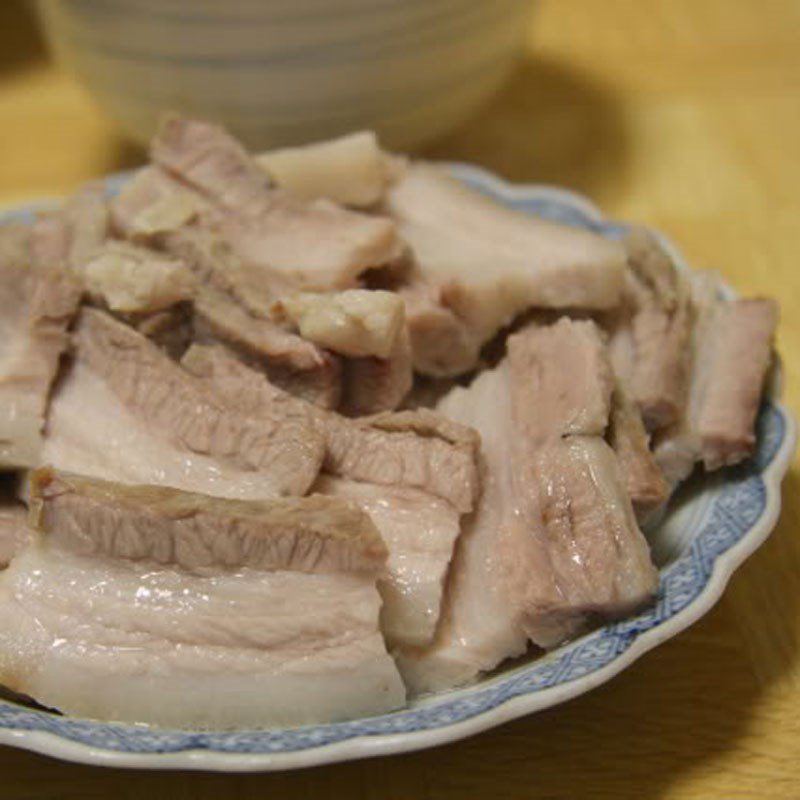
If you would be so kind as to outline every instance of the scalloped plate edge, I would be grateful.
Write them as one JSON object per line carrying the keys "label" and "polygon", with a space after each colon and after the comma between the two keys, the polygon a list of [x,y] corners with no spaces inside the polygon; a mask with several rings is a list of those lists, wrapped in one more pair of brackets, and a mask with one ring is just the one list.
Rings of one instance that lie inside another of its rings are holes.
{"label": "scalloped plate edge", "polygon": [[[765,487],[766,499],[762,514],[734,545],[715,557],[711,574],[701,592],[681,611],[637,636],[631,645],[607,664],[583,676],[543,690],[511,697],[492,709],[463,720],[433,729],[391,734],[362,735],[329,744],[283,753],[237,753],[198,749],[159,753],[139,753],[99,748],[44,731],[0,728],[0,743],[69,761],[100,766],[151,769],[183,769],[240,772],[285,770],[420,750],[464,739],[507,722],[577,697],[610,680],[652,649],[687,628],[707,613],[718,601],[734,571],[763,543],[776,524],[781,509],[781,482],[790,466],[797,439],[796,421],[785,405],[774,401],[774,407],[784,422],[784,435],[772,459],[760,475]],[[481,184],[497,197],[509,201],[547,200],[570,207],[588,219],[599,223],[604,219],[599,209],[586,198],[569,190],[537,184],[511,184],[480,168],[465,164],[451,164],[454,174],[470,183]],[[686,265],[680,253],[668,239],[658,235],[678,263]],[[125,179],[126,173],[108,178],[111,185]],[[3,209],[0,214],[7,214],[15,209]],[[51,200],[34,204],[40,208]]]}

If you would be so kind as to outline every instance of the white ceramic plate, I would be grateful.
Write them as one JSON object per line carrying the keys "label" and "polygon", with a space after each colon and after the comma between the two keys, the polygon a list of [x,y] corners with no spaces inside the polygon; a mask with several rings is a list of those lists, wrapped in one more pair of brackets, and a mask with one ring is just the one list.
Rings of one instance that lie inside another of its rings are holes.
{"label": "white ceramic plate", "polygon": [[[290,729],[225,732],[186,732],[68,718],[0,700],[0,742],[74,761],[129,767],[239,771],[280,770],[415,750],[457,740],[573,698],[612,678],[648,650],[676,635],[708,611],[719,598],[732,572],[761,544],[775,525],[780,505],[780,484],[795,448],[795,423],[787,409],[774,399],[765,400],[758,421],[758,448],[754,458],[739,467],[694,480],[680,491],[662,525],[650,535],[654,556],[661,570],[661,585],[655,604],[637,616],[602,628],[539,659],[501,671],[471,687],[443,693],[413,702],[407,709],[380,716],[339,723]],[[618,237],[626,227],[604,219],[588,201],[563,190],[536,186],[511,186],[472,166],[452,165],[455,175],[504,203],[531,213]],[[8,211],[0,220],[31,215],[31,208]],[[127,177],[109,178],[109,191],[114,192]],[[669,246],[679,265],[683,263],[677,250]]]}

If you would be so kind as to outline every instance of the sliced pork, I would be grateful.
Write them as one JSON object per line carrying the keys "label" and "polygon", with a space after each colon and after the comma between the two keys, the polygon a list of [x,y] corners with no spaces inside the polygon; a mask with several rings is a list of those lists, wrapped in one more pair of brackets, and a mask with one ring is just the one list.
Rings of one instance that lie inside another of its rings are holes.
{"label": "sliced pork", "polygon": [[109,230],[109,211],[103,183],[98,182],[86,186],[71,196],[61,209],[41,214],[34,223],[31,244],[31,254],[34,265],[47,268],[59,266],[73,272],[77,277],[81,277],[84,263],[106,240]]}
{"label": "sliced pork", "polygon": [[256,503],[214,499],[158,487],[134,487],[47,473],[34,481],[36,517],[44,536],[41,544],[18,556],[0,580],[0,675],[6,685],[61,711],[94,718],[189,728],[229,728],[317,723],[383,712],[404,704],[404,688],[377,628],[381,600],[374,584],[385,562],[386,548],[366,514],[333,498],[316,497]]}
{"label": "sliced pork", "polygon": [[84,309],[75,333],[76,357],[53,399],[43,460],[63,469],[131,483],[163,484],[227,497],[256,498],[305,493],[316,478],[324,456],[325,441],[305,407],[280,394],[246,414],[225,399],[220,391],[184,371],[142,335],[98,310]]}
{"label": "sliced pork", "polygon": [[[482,439],[483,494],[475,514],[465,525],[449,578],[442,621],[432,646],[403,654],[399,665],[412,690],[420,692],[464,682],[524,649],[526,637],[542,647],[553,647],[576,635],[594,618],[622,616],[650,599],[657,585],[657,574],[650,561],[648,547],[637,525],[614,454],[602,438],[607,422],[610,394],[610,366],[602,361],[602,339],[594,323],[563,320],[550,327],[529,327],[509,338],[509,356],[496,369],[481,373],[469,387],[454,389],[437,407],[447,417],[476,428]],[[566,379],[539,380],[540,362],[556,353],[565,376],[576,376],[594,360],[595,376],[586,376],[565,396]]]}
{"label": "sliced pork", "polygon": [[29,232],[17,226],[0,229],[0,468],[30,467],[38,464],[42,442],[42,432],[51,385],[56,374],[61,355],[68,343],[67,327],[76,311],[80,297],[80,286],[59,264],[49,267],[31,265]]}
{"label": "sliced pork", "polygon": [[538,509],[544,523],[540,534],[549,564],[547,580],[531,580],[526,598],[524,626],[531,639],[542,647],[554,647],[573,637],[595,618],[602,619],[625,617],[649,601],[657,589],[658,575],[651,561],[648,546],[638,526],[614,453],[601,437],[570,436],[560,440],[551,440],[536,450],[529,465],[520,464],[520,475],[535,476],[538,497],[527,497],[521,508]]}
{"label": "sliced pork", "polygon": [[82,268],[83,283],[89,294],[100,300],[112,311],[127,313],[153,313],[192,298],[195,290],[195,281],[188,267],[180,260],[166,256],[143,247],[123,242],[109,241],[92,252],[84,261]]}
{"label": "sliced pork", "polygon": [[[605,310],[618,305],[623,287],[625,258],[619,244],[582,230],[561,226],[499,205],[448,177],[442,170],[426,165],[413,165],[389,192],[386,207],[413,253],[423,280],[437,288],[442,303],[473,332],[478,348],[522,312],[532,307]],[[440,365],[438,375],[457,368],[446,364]]]}
{"label": "sliced pork", "polygon": [[445,579],[459,532],[459,514],[451,504],[425,491],[403,487],[391,487],[322,475],[314,487],[314,491],[354,503],[370,517],[380,533],[389,553],[386,572],[378,584],[383,600],[381,615],[381,628],[389,644],[404,647],[425,645],[432,640],[439,617]]}
{"label": "sliced pork", "polygon": [[693,316],[690,294],[687,284],[653,234],[643,229],[634,228],[625,240],[629,266],[623,306],[611,316],[611,350],[615,371],[625,387],[640,409],[647,429],[654,432],[674,424],[682,415],[687,401]]}
{"label": "sliced pork", "polygon": [[217,347],[192,346],[181,361],[184,368],[222,394],[226,400],[246,414],[273,402],[276,397],[292,402],[312,415],[325,443],[324,471],[332,475],[358,481],[423,490],[447,501],[463,514],[473,509],[480,490],[475,461],[478,439],[474,432],[429,410],[388,413],[357,419],[350,419],[287,396],[263,377]]}
{"label": "sliced pork", "polygon": [[327,141],[269,151],[256,156],[256,160],[274,180],[277,185],[300,197],[311,199],[323,197],[346,206],[365,208],[376,205],[383,197],[387,188],[402,172],[405,164],[403,159],[387,154],[381,148],[373,131],[361,131]]}
{"label": "sliced pork", "polygon": [[340,404],[342,390],[341,365],[339,358],[310,341],[291,332],[271,320],[255,316],[231,295],[207,285],[197,292],[194,303],[195,315],[195,329],[200,341],[215,340],[226,343],[247,363],[265,372],[273,382],[290,393],[324,408],[335,408]]}
{"label": "sliced pork", "polygon": [[592,321],[577,321],[564,317],[553,325],[527,329],[524,334],[511,336],[507,344],[509,363],[514,382],[515,419],[521,436],[537,441],[548,437],[575,434],[602,435],[608,425],[613,385],[613,375],[604,342]]}
{"label": "sliced pork", "polygon": [[438,411],[448,418],[475,428],[482,438],[479,457],[482,494],[474,513],[464,519],[447,581],[441,616],[433,642],[425,648],[404,648],[398,657],[398,665],[410,692],[415,694],[447,688],[469,682],[506,659],[526,652],[527,640],[522,624],[525,573],[529,568],[530,539],[525,522],[516,512],[511,478],[512,464],[508,454],[511,438],[511,406],[507,361],[498,367],[482,372],[468,388],[455,388],[439,404]]}
{"label": "sliced pork", "polygon": [[353,289],[338,293],[324,294],[305,293],[287,297],[281,300],[280,304],[283,311],[296,327],[304,338],[343,355],[354,357],[374,356],[385,360],[391,355],[404,328],[405,318],[403,301],[394,292]]}
{"label": "sliced pork", "polygon": [[622,384],[615,385],[608,435],[608,441],[615,453],[626,490],[631,499],[637,518],[642,521],[665,501],[668,495],[668,487],[666,481],[650,447],[649,438],[639,410],[628,396]]}
{"label": "sliced pork", "polygon": [[440,378],[463,374],[472,370],[478,365],[482,341],[480,335],[443,303],[440,288],[428,283],[420,275],[414,275],[409,282],[398,289],[398,295],[403,299],[410,338],[413,364],[416,371],[423,375]]}
{"label": "sliced pork", "polygon": [[691,377],[688,404],[684,417],[656,440],[655,455],[672,487],[687,477],[696,462],[702,461],[706,469],[711,470],[738,463],[752,454],[755,444],[754,426],[766,374],[772,359],[772,344],[778,319],[777,303],[766,299],[724,300],[718,280],[713,275],[700,273],[691,277],[694,306],[697,319],[693,334]]}
{"label": "sliced pork", "polygon": [[344,412],[356,416],[368,415],[396,409],[401,405],[413,386],[413,367],[411,346],[407,328],[403,326],[392,349],[386,358],[371,356],[343,359],[343,394],[341,406]]}
{"label": "sliced pork", "polygon": [[402,249],[394,226],[389,220],[346,210],[325,199],[307,201],[278,189],[269,189],[265,173],[234,139],[221,129],[209,124],[173,118],[162,126],[152,145],[153,161],[196,190],[214,205],[213,221],[238,256],[246,263],[282,277],[298,288],[322,291],[354,287],[363,271],[392,262]]}

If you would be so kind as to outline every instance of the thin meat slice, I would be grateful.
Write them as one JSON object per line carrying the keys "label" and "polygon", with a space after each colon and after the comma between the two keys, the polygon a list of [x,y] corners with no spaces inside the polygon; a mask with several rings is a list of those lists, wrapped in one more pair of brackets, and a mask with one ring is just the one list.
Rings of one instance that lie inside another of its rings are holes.
{"label": "thin meat slice", "polygon": [[318,430],[325,440],[324,471],[332,475],[358,481],[423,490],[447,501],[463,514],[474,508],[480,489],[475,462],[479,442],[474,432],[429,410],[388,413],[356,419],[351,419],[287,396],[258,373],[250,369],[220,348],[194,345],[181,360],[184,368],[211,386],[245,414],[281,397],[297,405],[313,415]]}
{"label": "thin meat slice", "polygon": [[71,271],[80,279],[85,262],[106,240],[109,233],[109,210],[104,184],[98,182],[88,184],[70,197],[60,209],[40,214],[34,224],[31,245],[31,255],[34,264],[41,267],[61,267]]}
{"label": "thin meat slice", "polygon": [[341,405],[344,412],[356,416],[366,415],[393,410],[399,407],[413,386],[413,368],[411,346],[407,328],[403,326],[392,350],[386,358],[373,356],[343,359],[343,395]]}
{"label": "thin meat slice", "polygon": [[200,122],[171,118],[164,123],[153,141],[151,150],[153,161],[192,187],[213,203],[219,213],[214,218],[224,237],[242,261],[283,277],[299,288],[321,291],[354,287],[363,271],[389,263],[397,257],[401,246],[394,226],[389,220],[346,210],[325,199],[307,201],[277,189],[269,189],[266,174],[235,140],[219,127]]}
{"label": "thin meat slice", "polygon": [[197,292],[194,303],[195,315],[195,330],[200,341],[217,340],[228,345],[248,364],[265,372],[272,382],[294,395],[325,408],[338,407],[341,396],[341,362],[336,356],[313,343],[285,329],[271,320],[253,315],[231,295],[207,285]]}
{"label": "thin meat slice", "polygon": [[[389,192],[386,207],[413,252],[422,279],[436,288],[443,304],[470,328],[479,347],[526,309],[534,307],[606,310],[619,304],[624,280],[624,253],[619,244],[582,230],[562,226],[496,204],[429,165],[413,165]],[[440,366],[438,375],[457,368],[446,363]]]}
{"label": "thin meat slice", "polygon": [[404,704],[404,688],[378,629],[380,599],[375,583],[385,561],[386,549],[367,515],[333,498],[318,497],[251,503],[214,499],[157,487],[126,487],[69,476],[46,475],[34,481],[42,543],[17,557],[0,579],[0,674],[5,684],[61,711],[94,718],[196,729],[312,724],[383,712]]}
{"label": "thin meat slice", "polygon": [[468,372],[477,366],[483,342],[478,334],[473,330],[449,308],[441,302],[441,289],[425,282],[418,274],[397,290],[405,305],[405,312],[411,345],[414,369],[422,375],[434,377],[447,377]]}
{"label": "thin meat slice", "polygon": [[529,465],[520,464],[519,476],[533,476],[539,497],[529,498],[521,506],[540,513],[543,525],[539,535],[550,564],[550,576],[547,581],[531,580],[526,599],[524,627],[531,639],[542,647],[557,646],[577,634],[596,618],[611,619],[626,616],[649,601],[657,590],[658,576],[650,558],[649,549],[636,521],[628,494],[613,451],[599,436],[569,436],[563,439],[551,440],[524,457],[532,459]]}
{"label": "thin meat slice", "polygon": [[657,430],[671,425],[681,416],[687,399],[692,315],[691,305],[686,283],[652,234],[642,229],[635,229],[626,240],[630,270],[629,288],[633,310],[631,324],[634,353],[633,369],[630,381],[630,389],[640,408],[648,431]]}
{"label": "thin meat slice", "polygon": [[[533,376],[545,354],[558,352],[564,374],[574,376],[576,364],[586,363],[587,343],[603,343],[593,323],[564,320],[549,328],[530,326],[509,338],[509,356],[493,370],[481,373],[468,388],[456,388],[442,400],[437,409],[449,418],[475,428],[481,436],[483,494],[474,515],[465,522],[450,573],[442,619],[431,647],[404,652],[398,664],[411,690],[419,693],[469,681],[509,657],[523,652],[527,637],[543,648],[555,647],[579,633],[595,618],[618,617],[647,602],[657,587],[657,574],[650,561],[648,547],[637,525],[614,453],[603,440],[603,410],[608,411],[608,365],[595,369],[594,379],[583,378],[578,391],[565,397],[563,379],[538,380]],[[601,348],[592,358],[600,362]]]}
{"label": "thin meat slice", "polygon": [[474,513],[464,519],[446,585],[440,620],[432,643],[423,648],[403,648],[398,657],[398,665],[411,695],[439,690],[466,683],[510,657],[521,655],[527,648],[527,638],[522,625],[526,573],[533,567],[530,540],[525,522],[516,512],[511,473],[513,468],[508,451],[513,434],[511,430],[511,404],[507,361],[499,366],[480,373],[468,388],[456,387],[439,403],[438,410],[449,419],[475,428],[482,438],[479,458],[482,495]]}
{"label": "thin meat slice", "polygon": [[154,163],[169,171],[211,201],[232,212],[248,215],[256,215],[269,208],[269,196],[266,192],[270,185],[269,177],[250,156],[240,143],[221,128],[210,123],[189,120],[176,116],[168,116],[163,121],[151,144],[151,158]]}
{"label": "thin meat slice", "polygon": [[475,462],[479,441],[472,430],[426,409],[384,414],[351,420],[332,413],[324,419],[327,445],[324,470],[334,475],[391,486],[403,486],[424,490],[449,502],[461,513],[467,513],[473,509],[480,493],[480,482]]}
{"label": "thin meat slice", "polygon": [[222,393],[184,371],[154,344],[139,333],[97,310],[83,309],[75,335],[76,359],[55,395],[50,413],[44,459],[60,468],[125,482],[164,484],[220,496],[259,498],[305,493],[315,479],[324,455],[324,440],[305,408],[280,395],[245,414],[228,402]]}
{"label": "thin meat slice", "polygon": [[689,475],[696,462],[702,461],[706,469],[711,470],[738,463],[752,454],[755,444],[754,424],[765,379],[772,358],[772,343],[778,319],[777,303],[766,299],[723,300],[719,280],[706,272],[691,277],[694,308],[697,320],[692,340],[692,365],[688,404],[684,417],[658,438],[655,444],[655,456],[672,488]]}
{"label": "thin meat slice", "polygon": [[201,218],[207,218],[211,212],[210,202],[156,165],[149,165],[141,169],[127,182],[110,202],[109,210],[111,227],[116,232],[135,242],[158,242],[160,237],[180,231],[190,226]]}
{"label": "thin meat slice", "polygon": [[530,327],[509,337],[507,345],[509,363],[516,387],[514,397],[521,407],[515,410],[520,435],[535,440],[546,437],[574,434],[602,435],[608,425],[614,379],[605,344],[598,328],[593,321],[577,321],[564,317],[553,325]]}
{"label": "thin meat slice", "polygon": [[367,208],[376,204],[382,199],[388,186],[401,175],[405,165],[404,159],[388,155],[381,148],[373,131],[361,131],[334,139],[301,146],[267,151],[256,156],[256,161],[274,180],[277,185],[300,197],[310,199],[323,197],[346,206]]}
{"label": "thin meat slice", "polygon": [[432,640],[439,617],[445,578],[459,531],[459,513],[447,502],[424,491],[359,482],[322,475],[314,486],[314,491],[354,503],[372,519],[387,546],[389,555],[385,574],[377,584],[383,599],[381,614],[381,628],[390,646],[422,646]]}
{"label": "thin meat slice", "polygon": [[348,290],[340,293],[317,294],[305,293],[287,297],[280,302],[281,310],[297,327],[304,338],[344,356],[341,407],[347,414],[364,415],[393,409],[399,406],[413,384],[413,370],[410,342],[406,326],[403,301],[393,292],[378,290]]}
{"label": "thin meat slice", "polygon": [[341,354],[352,357],[374,356],[385,360],[391,355],[402,332],[405,321],[403,300],[391,291],[353,289],[341,292],[321,294],[303,293],[283,298],[280,302],[280,308],[298,329],[303,338]]}
{"label": "thin meat slice", "polygon": [[[651,563],[647,543],[639,530],[615,455],[602,438],[608,421],[613,383],[607,354],[595,323],[563,319],[550,327],[529,326],[508,339],[513,440],[510,445],[518,512],[528,521],[539,550],[537,558],[550,567],[534,573],[526,588],[525,629],[535,644],[550,648],[572,637],[596,615],[607,618],[620,617],[648,601],[657,587],[657,574]],[[544,362],[552,365],[553,372],[541,379]]]}
{"label": "thin meat slice", "polygon": [[713,327],[698,358],[697,369],[703,373],[705,386],[704,397],[697,419],[697,426],[701,441],[701,449],[704,466],[710,470],[738,463],[753,453],[755,445],[754,423],[759,406],[765,377],[771,361],[773,339],[778,320],[778,308],[775,300],[759,299],[729,301],[720,307],[712,323]]}
{"label": "thin meat slice", "polygon": [[631,499],[637,519],[641,522],[668,498],[668,485],[649,445],[649,438],[638,409],[628,396],[621,384],[616,384],[614,391],[610,421],[607,438],[616,456],[626,490]]}
{"label": "thin meat slice", "polygon": [[118,241],[110,241],[95,249],[85,260],[82,267],[82,279],[88,293],[105,304],[112,311],[126,313],[153,313],[193,298],[196,282],[189,269],[182,261],[140,246]]}
{"label": "thin meat slice", "polygon": [[284,569],[306,573],[350,572],[376,574],[382,570],[387,556],[386,545],[368,516],[337,500],[321,496],[250,501],[217,498],[162,486],[128,485],[43,468],[34,472],[31,482],[31,504],[36,526],[50,533],[50,540],[79,555],[115,557],[175,567],[198,575],[209,567],[272,570]]}
{"label": "thin meat slice", "polygon": [[194,337],[194,330],[192,310],[189,303],[181,303],[164,310],[148,314],[133,316],[130,320],[134,328],[153,341],[174,360],[179,360],[189,347]]}
{"label": "thin meat slice", "polygon": [[61,355],[68,343],[67,328],[77,308],[80,297],[80,288],[74,279],[58,266],[48,267],[33,266],[30,262],[29,235],[21,229],[0,227],[0,354],[0,468],[30,467],[38,463],[42,442],[42,433],[51,385],[57,372]]}

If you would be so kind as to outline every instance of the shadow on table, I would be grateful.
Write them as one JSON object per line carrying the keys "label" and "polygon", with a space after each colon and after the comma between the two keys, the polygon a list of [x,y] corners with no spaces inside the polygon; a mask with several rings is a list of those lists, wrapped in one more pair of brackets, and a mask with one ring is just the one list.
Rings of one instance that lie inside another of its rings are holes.
{"label": "shadow on table", "polygon": [[605,202],[610,200],[609,192],[625,183],[620,177],[627,165],[628,135],[617,100],[609,91],[567,63],[553,61],[531,54],[517,68],[493,100],[466,124],[425,151],[426,157],[477,163],[513,181],[551,183],[569,187]]}
{"label": "shadow on table", "polygon": [[22,0],[3,0],[0,4],[0,81],[9,72],[44,62],[47,57],[46,48],[30,3]]}
{"label": "shadow on table", "polygon": [[[141,772],[99,769],[59,763],[30,754],[0,748],[0,771],[14,780],[12,784],[40,797],[73,792],[86,799],[122,793],[126,798],[181,797],[247,800],[266,797],[293,798],[346,798],[463,800],[467,798],[566,800],[586,797],[620,800],[647,800],[679,795],[681,783],[708,771],[741,741],[764,688],[785,678],[797,663],[799,642],[792,631],[770,674],[758,682],[724,602],[686,632],[648,654],[614,681],[562,706],[511,723],[465,741],[417,753],[278,774],[234,775]],[[758,579],[764,594],[753,599],[757,615],[779,607],[788,625],[800,614],[800,596],[780,593],[782,585],[765,580],[783,561],[786,569],[797,570],[796,520],[784,516],[774,535],[742,568],[729,589],[736,590],[737,582]],[[792,472],[786,480],[784,497],[800,493],[800,474]]]}

